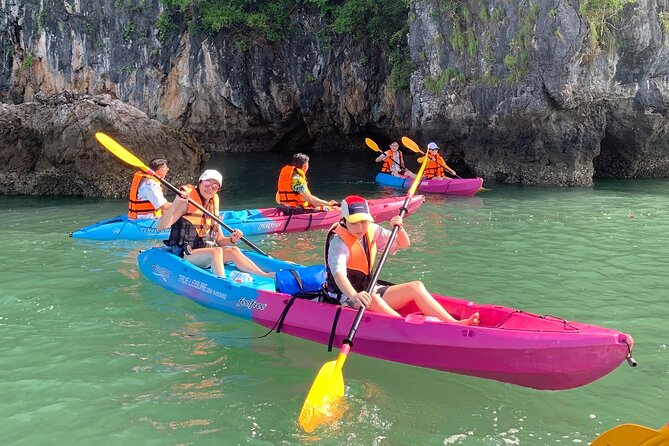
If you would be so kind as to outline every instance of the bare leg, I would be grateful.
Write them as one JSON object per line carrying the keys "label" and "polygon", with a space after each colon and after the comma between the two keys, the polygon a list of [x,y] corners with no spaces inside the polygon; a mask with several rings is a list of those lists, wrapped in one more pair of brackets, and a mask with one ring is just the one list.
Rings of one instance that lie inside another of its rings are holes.
{"label": "bare leg", "polygon": [[232,261],[239,270],[269,278],[275,277],[276,272],[265,272],[259,268],[256,264],[247,257],[236,247],[224,247],[224,253],[226,260]]}
{"label": "bare leg", "polygon": [[368,307],[369,311],[381,313],[400,317],[400,314],[396,311],[382,298],[375,292],[372,296],[372,301]]}
{"label": "bare leg", "polygon": [[458,320],[452,316],[430,295],[421,281],[411,282],[390,286],[383,295],[383,299],[394,309],[400,308],[414,301],[424,315],[436,317],[442,321],[466,325],[479,325],[479,315],[476,313],[466,319]]}
{"label": "bare leg", "polygon": [[209,247],[203,248],[194,249],[191,255],[184,254],[184,259],[193,264],[203,268],[211,267],[212,272],[219,277],[225,277],[225,273],[223,255],[223,249],[219,247]]}

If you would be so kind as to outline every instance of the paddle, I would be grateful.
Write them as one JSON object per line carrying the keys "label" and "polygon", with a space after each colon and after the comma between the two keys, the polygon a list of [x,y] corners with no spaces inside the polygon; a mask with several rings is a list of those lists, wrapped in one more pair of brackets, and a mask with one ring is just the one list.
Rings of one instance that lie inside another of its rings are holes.
{"label": "paddle", "polygon": [[[311,432],[323,423],[337,418],[343,410],[338,403],[344,395],[344,385],[342,369],[347,356],[353,345],[353,340],[366,308],[362,305],[358,310],[356,317],[347,336],[344,340],[336,361],[326,362],[321,368],[308,394],[299,416],[298,423],[304,431]],[[371,294],[374,289],[389,252],[399,230],[399,226],[394,226],[387,244],[372,276],[366,291]],[[421,166],[407,193],[399,214],[402,218],[407,212],[407,207],[419,184],[427,163],[427,156]]]}
{"label": "paddle", "polygon": [[[408,148],[415,153],[419,154],[426,155],[413,140],[405,136],[401,138],[402,143]],[[451,168],[442,160],[439,160],[439,164],[447,170],[453,175],[460,179],[462,178]],[[429,153],[426,157],[430,157]]]}
{"label": "paddle", "polygon": [[[375,141],[374,141],[369,138],[365,138],[365,142],[367,146],[371,148],[373,150],[380,153],[385,154],[378,146]],[[405,169],[401,164],[396,161],[391,157],[391,161],[399,166],[401,169]]]}
{"label": "paddle", "polygon": [[[95,134],[96,139],[108,150],[117,157],[126,163],[132,166],[140,169],[146,173],[151,175],[176,194],[181,196],[181,191],[159,176],[139,159],[109,136],[101,132]],[[233,229],[222,221],[219,217],[214,215],[189,197],[188,202],[213,219],[222,227],[228,231],[233,233]],[[260,254],[270,257],[269,255],[242,236],[241,240],[245,242],[248,246]]]}
{"label": "paddle", "polygon": [[669,424],[666,424],[658,430],[635,424],[622,424],[611,429],[605,432],[594,440],[590,445],[593,446],[660,446],[669,444]]}

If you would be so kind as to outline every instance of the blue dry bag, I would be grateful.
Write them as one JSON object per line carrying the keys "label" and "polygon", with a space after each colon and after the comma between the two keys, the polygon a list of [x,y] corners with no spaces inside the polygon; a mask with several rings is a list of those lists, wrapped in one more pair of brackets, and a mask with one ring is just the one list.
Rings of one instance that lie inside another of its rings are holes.
{"label": "blue dry bag", "polygon": [[326,269],[324,265],[316,265],[312,266],[293,269],[281,269],[276,274],[276,287],[278,292],[294,295],[308,297],[316,297],[321,291],[326,279]]}

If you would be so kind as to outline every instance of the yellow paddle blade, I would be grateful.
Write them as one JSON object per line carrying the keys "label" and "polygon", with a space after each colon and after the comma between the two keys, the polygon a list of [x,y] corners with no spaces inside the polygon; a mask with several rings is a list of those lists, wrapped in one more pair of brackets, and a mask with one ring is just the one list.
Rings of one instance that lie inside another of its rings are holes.
{"label": "yellow paddle blade", "polygon": [[298,422],[301,428],[306,432],[313,432],[319,425],[330,422],[338,418],[343,412],[341,401],[344,395],[344,384],[342,371],[343,359],[340,364],[341,352],[336,361],[330,361],[325,363],[321,368],[308,394],[299,416]]}
{"label": "yellow paddle blade", "polygon": [[378,146],[376,142],[369,138],[365,138],[365,142],[368,147],[377,152],[382,152]]}
{"label": "yellow paddle blade", "polygon": [[424,154],[424,153],[419,147],[417,143],[416,143],[411,139],[405,136],[404,135],[401,139],[402,144],[406,147],[410,149],[412,151],[416,153]]}
{"label": "yellow paddle blade", "polygon": [[109,136],[101,132],[97,132],[95,135],[96,139],[108,150],[120,159],[130,165],[138,168],[145,172],[150,172],[149,167],[145,165],[142,161],[135,156]]}
{"label": "yellow paddle blade", "polygon": [[669,446],[669,430],[666,425],[663,429],[658,430],[635,424],[624,424],[615,427],[604,433],[592,442],[590,446]]}

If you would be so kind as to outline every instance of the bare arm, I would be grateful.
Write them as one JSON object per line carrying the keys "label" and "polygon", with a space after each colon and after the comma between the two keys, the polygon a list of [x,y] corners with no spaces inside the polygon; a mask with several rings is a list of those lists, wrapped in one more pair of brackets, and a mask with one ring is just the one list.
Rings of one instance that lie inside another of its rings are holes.
{"label": "bare arm", "polygon": [[367,307],[371,304],[372,298],[366,290],[357,291],[352,285],[345,272],[339,271],[334,274],[334,279],[340,291],[342,291],[343,295],[350,299],[354,304],[357,309],[361,305]]}
{"label": "bare arm", "polygon": [[166,202],[158,209],[164,212],[168,209],[170,208],[172,203],[168,202]]}
{"label": "bare arm", "polygon": [[174,201],[163,214],[158,221],[157,225],[157,229],[161,230],[166,229],[170,227],[180,218],[185,214],[188,208],[188,201],[180,196],[176,196]]}
{"label": "bare arm", "polygon": [[458,175],[457,174],[453,169],[448,166],[443,158],[444,157],[439,156],[438,161],[439,164],[449,173],[454,176]]}
{"label": "bare arm", "polygon": [[312,205],[317,206],[336,206],[337,202],[334,200],[326,201],[319,198],[313,195],[309,192],[304,191],[306,192],[302,192],[302,195],[307,202]]}
{"label": "bare arm", "polygon": [[334,279],[339,289],[345,296],[349,298],[353,298],[358,292],[352,285],[344,271],[339,271],[334,274]]}
{"label": "bare arm", "polygon": [[387,157],[388,156],[384,153],[380,154],[375,160],[375,162],[379,162],[384,161]]}
{"label": "bare arm", "polygon": [[391,226],[400,226],[397,235],[397,239],[398,247],[402,249],[408,248],[410,245],[410,240],[408,234],[405,230],[403,224],[403,219],[399,215],[394,217],[390,221]]}
{"label": "bare arm", "polygon": [[236,244],[243,236],[243,232],[237,229],[235,229],[231,232],[229,236],[224,236],[219,227],[219,231],[216,240],[217,245],[222,247]]}

